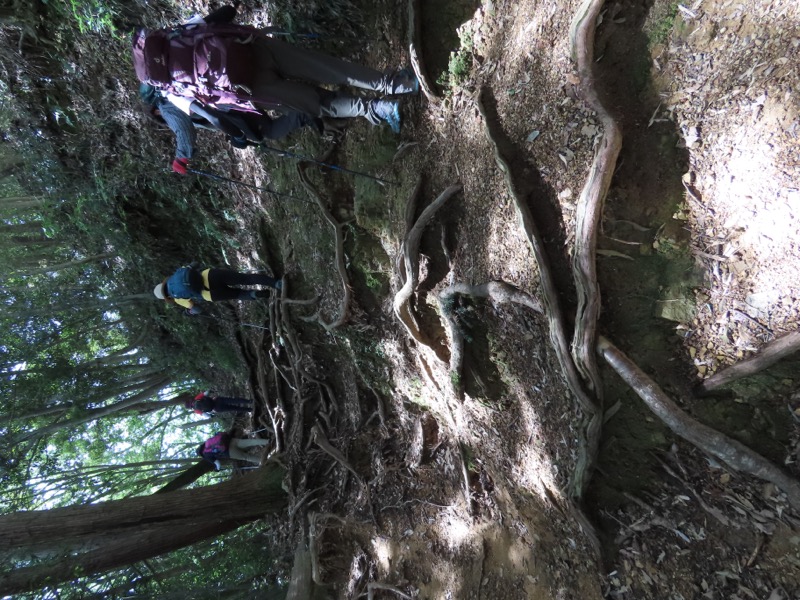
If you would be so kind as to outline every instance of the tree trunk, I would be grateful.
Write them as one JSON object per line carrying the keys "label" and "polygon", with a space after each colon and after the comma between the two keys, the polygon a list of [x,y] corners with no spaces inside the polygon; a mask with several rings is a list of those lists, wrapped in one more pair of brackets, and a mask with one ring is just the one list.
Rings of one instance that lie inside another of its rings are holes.
{"label": "tree trunk", "polygon": [[0,589],[5,594],[19,593],[67,581],[78,576],[86,576],[117,568],[174,550],[229,531],[285,507],[286,495],[281,486],[283,471],[278,465],[271,463],[260,469],[217,485],[95,504],[81,505],[42,511],[21,512],[0,516],[0,552],[18,557],[46,554],[52,558],[41,565],[19,568],[6,558],[0,578]]}
{"label": "tree trunk", "polygon": [[[25,210],[34,208],[38,209],[44,207],[45,203],[43,198],[35,196],[16,196],[10,197],[0,198],[0,210],[12,208],[15,215]],[[0,179],[2,179],[2,175],[0,172]]]}
{"label": "tree trunk", "polygon": [[207,460],[199,460],[196,464],[185,470],[179,475],[164,486],[155,492],[155,494],[160,494],[174,491],[183,488],[197,480],[208,472],[214,470],[214,466]]}

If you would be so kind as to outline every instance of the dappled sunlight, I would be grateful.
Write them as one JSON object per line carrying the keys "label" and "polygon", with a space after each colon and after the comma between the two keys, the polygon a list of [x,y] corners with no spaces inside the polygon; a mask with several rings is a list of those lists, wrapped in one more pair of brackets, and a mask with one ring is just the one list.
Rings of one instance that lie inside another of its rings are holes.
{"label": "dappled sunlight", "polygon": [[[734,128],[722,127],[720,134],[703,140],[703,145],[693,150],[693,162],[707,172],[693,184],[706,205],[701,210],[690,197],[688,205],[691,210],[689,224],[702,245],[698,249],[702,254],[719,257],[712,264],[707,293],[699,296],[698,311],[712,310],[712,314],[724,314],[728,311],[746,315],[777,331],[790,329],[797,321],[796,290],[800,288],[800,272],[795,268],[800,260],[800,193],[797,189],[800,172],[799,164],[784,154],[785,148],[776,132],[776,122],[783,127],[797,126],[797,114],[793,107],[764,95],[753,103],[731,106],[726,112],[738,125]],[[731,362],[761,345],[748,331],[734,331],[721,327],[696,332],[698,343],[712,343],[720,348],[719,353]],[[698,368],[706,367],[711,374],[722,365],[719,361],[694,359]]]}
{"label": "dappled sunlight", "polygon": [[660,61],[666,65],[658,77],[663,86],[664,114],[673,123],[689,155],[689,170],[682,178],[685,188],[684,205],[676,215],[689,234],[692,255],[704,279],[695,283],[696,295],[685,298],[695,316],[678,327],[686,332],[686,349],[700,379],[754,352],[776,336],[794,329],[800,315],[797,294],[800,280],[796,266],[800,260],[800,196],[797,185],[800,175],[797,151],[798,118],[796,57],[800,42],[797,36],[799,3],[775,3],[768,0],[754,0],[742,5],[713,0],[705,4],[700,14],[685,21],[680,36],[674,35]]}
{"label": "dappled sunlight", "polygon": [[465,515],[456,513],[451,511],[447,516],[439,520],[436,525],[436,529],[439,533],[441,538],[448,546],[451,550],[455,550],[464,545],[475,540],[477,533],[470,519]]}

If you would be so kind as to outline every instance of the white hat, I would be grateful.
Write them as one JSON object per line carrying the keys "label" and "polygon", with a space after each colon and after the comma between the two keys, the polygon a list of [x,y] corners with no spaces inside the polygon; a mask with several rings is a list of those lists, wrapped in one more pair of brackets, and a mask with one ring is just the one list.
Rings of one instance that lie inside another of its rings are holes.
{"label": "white hat", "polygon": [[159,299],[161,300],[165,300],[166,299],[164,293],[163,287],[163,283],[158,283],[155,287],[153,291],[154,295]]}

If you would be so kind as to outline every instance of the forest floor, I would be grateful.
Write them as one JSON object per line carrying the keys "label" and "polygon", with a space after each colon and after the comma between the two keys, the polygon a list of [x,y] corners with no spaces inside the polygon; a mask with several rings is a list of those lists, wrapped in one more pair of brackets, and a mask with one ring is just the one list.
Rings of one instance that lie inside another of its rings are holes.
{"label": "forest floor", "polygon": [[[449,284],[506,281],[536,296],[540,276],[501,171],[497,168],[475,97],[487,88],[512,169],[543,233],[565,307],[575,305],[569,266],[576,207],[601,129],[595,115],[582,103],[569,45],[570,22],[579,2],[461,1],[423,9],[424,60],[432,76],[450,72],[451,86],[437,103],[418,97],[404,102],[404,125],[400,138],[360,123],[348,127],[330,160],[400,182],[385,188],[362,178],[314,175],[335,216],[356,221],[344,229],[347,266],[353,293],[347,324],[332,333],[298,320],[314,310],[292,306],[302,342],[339,398],[337,419],[326,428],[329,441],[347,456],[360,480],[322,454],[298,446],[289,450],[290,462],[335,465],[312,510],[331,514],[317,538],[322,576],[341,598],[357,598],[371,581],[392,586],[411,597],[435,599],[612,598],[800,598],[800,518],[774,486],[732,471],[672,434],[610,370],[604,370],[606,416],[598,463],[584,506],[600,535],[603,556],[597,558],[562,492],[575,465],[580,413],[562,377],[542,314],[467,300],[456,309],[466,334],[463,403],[454,398],[447,364],[410,338],[394,316],[391,300],[401,285],[396,264],[406,228],[405,209],[418,174],[423,175],[422,207],[455,182],[464,186],[422,236],[420,282],[413,301],[422,327],[446,357],[448,342],[436,297]],[[692,416],[750,446],[796,475],[798,434],[793,396],[800,388],[791,359],[712,398],[695,397],[695,384],[795,327],[800,309],[800,189],[799,126],[800,5],[786,0],[698,0],[690,5],[624,0],[607,5],[597,30],[595,57],[601,98],[623,127],[623,148],[605,207],[597,264],[603,300],[601,331],[628,354]],[[319,314],[332,321],[343,291],[334,267],[333,230],[312,204],[252,196],[240,190],[234,194],[243,222],[264,224],[238,258],[245,263],[261,259],[285,274],[292,299],[320,295]],[[393,3],[367,19],[365,30],[378,35],[361,46],[360,60],[385,67],[407,59],[407,47],[395,24],[406,22],[405,3]],[[232,177],[283,184],[247,151]],[[305,527],[281,525],[288,549],[293,549]],[[386,420],[379,419],[371,386],[384,399]],[[289,486],[297,495],[316,484],[293,479]],[[374,589],[374,598],[401,597],[395,591]]]}

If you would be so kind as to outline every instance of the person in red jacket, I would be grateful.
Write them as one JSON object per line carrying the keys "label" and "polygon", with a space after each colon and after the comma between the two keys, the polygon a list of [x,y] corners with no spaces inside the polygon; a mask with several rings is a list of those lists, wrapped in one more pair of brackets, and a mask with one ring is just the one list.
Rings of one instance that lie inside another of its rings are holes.
{"label": "person in red jacket", "polygon": [[252,411],[252,401],[244,398],[218,396],[207,391],[199,393],[193,400],[187,400],[185,404],[186,407],[193,410],[197,414],[201,414],[210,415],[225,412],[243,413]]}

